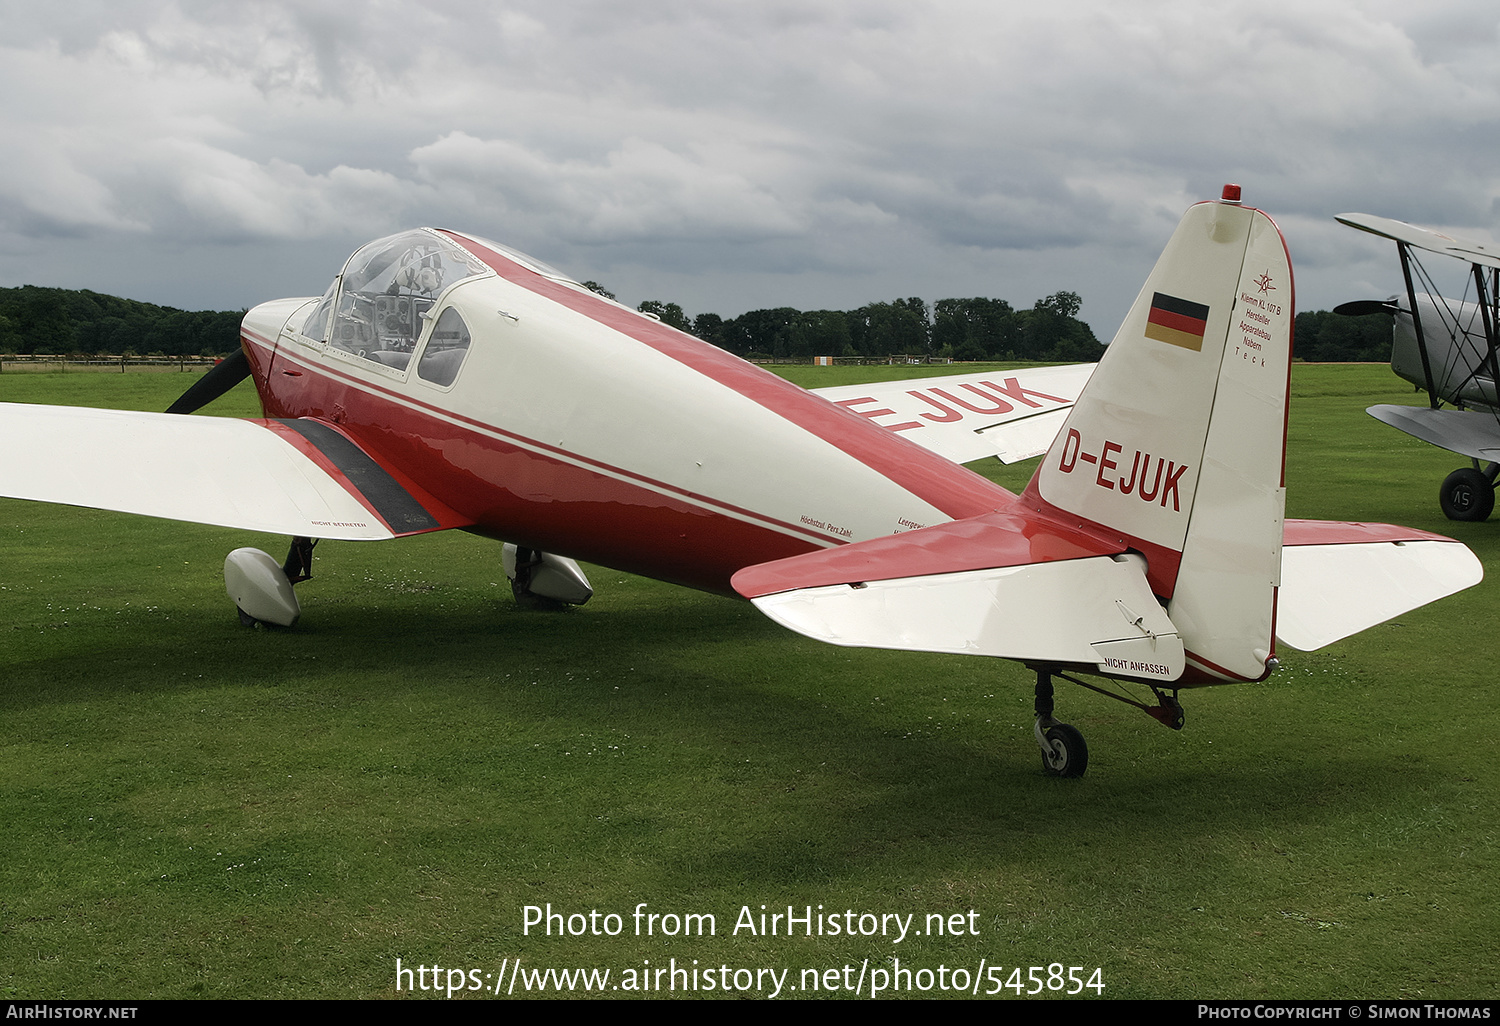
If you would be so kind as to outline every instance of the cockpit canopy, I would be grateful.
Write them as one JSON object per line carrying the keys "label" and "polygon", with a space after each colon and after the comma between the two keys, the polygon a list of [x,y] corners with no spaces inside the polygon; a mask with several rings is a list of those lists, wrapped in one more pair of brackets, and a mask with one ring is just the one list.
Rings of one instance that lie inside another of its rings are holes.
{"label": "cockpit canopy", "polygon": [[373,241],[355,252],[304,323],[302,333],[312,341],[324,342],[337,349],[402,370],[407,365],[425,326],[424,318],[447,288],[468,278],[491,273],[485,265],[445,237],[428,229],[416,229]]}

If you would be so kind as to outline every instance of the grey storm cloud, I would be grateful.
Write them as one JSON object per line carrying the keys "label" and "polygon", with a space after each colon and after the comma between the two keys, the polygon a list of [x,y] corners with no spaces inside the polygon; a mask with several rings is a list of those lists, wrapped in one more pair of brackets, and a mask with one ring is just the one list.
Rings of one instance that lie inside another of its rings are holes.
{"label": "grey storm cloud", "polygon": [[1500,16],[1479,2],[1118,3],[1066,0],[1044,5],[944,2],[570,3],[564,2],[128,3],[0,4],[7,31],[0,46],[0,283],[80,286],[190,307],[244,306],[275,295],[319,293],[345,253],[366,239],[415,223],[449,224],[506,241],[634,299],[659,298],[730,315],[758,306],[845,307],[892,296],[996,295],[1020,304],[1065,288],[1085,296],[1084,316],[1107,338],[1184,207],[1234,180],[1284,227],[1299,271],[1300,306],[1324,307],[1381,286],[1390,255],[1331,220],[1351,208],[1484,234],[1496,224]]}

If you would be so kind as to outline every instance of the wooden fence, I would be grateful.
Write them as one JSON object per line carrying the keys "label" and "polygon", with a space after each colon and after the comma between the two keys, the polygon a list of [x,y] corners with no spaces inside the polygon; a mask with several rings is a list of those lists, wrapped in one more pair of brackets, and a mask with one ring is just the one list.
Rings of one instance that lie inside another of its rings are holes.
{"label": "wooden fence", "polygon": [[176,371],[195,371],[202,370],[215,364],[218,358],[198,356],[157,356],[58,354],[0,354],[0,373],[20,371],[51,371],[112,372],[123,373],[129,370]]}

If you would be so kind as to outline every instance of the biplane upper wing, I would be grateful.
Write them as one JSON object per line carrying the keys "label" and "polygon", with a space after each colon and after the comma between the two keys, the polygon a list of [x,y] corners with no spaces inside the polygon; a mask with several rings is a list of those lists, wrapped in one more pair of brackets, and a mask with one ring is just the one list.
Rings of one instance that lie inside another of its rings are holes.
{"label": "biplane upper wing", "polygon": [[1047,450],[1095,367],[1091,364],[995,371],[821,388],[811,391],[955,462],[964,463],[993,455],[1007,464],[1040,455]]}
{"label": "biplane upper wing", "polygon": [[7,443],[0,493],[9,497],[90,507],[199,523],[312,538],[376,540],[472,524],[385,465],[333,425],[317,420],[246,420],[83,408],[0,403],[0,435]]}
{"label": "biplane upper wing", "polygon": [[1500,268],[1500,247],[1440,232],[1392,219],[1361,213],[1345,213],[1336,216],[1336,220],[1347,226],[1431,252],[1456,258],[1491,268]]}

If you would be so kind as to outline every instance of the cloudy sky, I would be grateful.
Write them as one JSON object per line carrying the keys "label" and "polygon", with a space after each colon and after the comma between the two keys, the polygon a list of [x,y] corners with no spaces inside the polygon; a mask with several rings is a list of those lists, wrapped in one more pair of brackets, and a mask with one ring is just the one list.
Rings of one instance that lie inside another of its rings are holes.
{"label": "cloudy sky", "polygon": [[1234,181],[1283,227],[1296,269],[1300,310],[1389,294],[1399,286],[1393,245],[1336,225],[1334,213],[1359,210],[1493,239],[1500,218],[1500,9],[1489,0],[1262,0],[1255,2],[812,0],[435,0],[0,2],[0,283],[79,287],[192,309],[244,307],[271,297],[320,293],[350,250],[370,238],[422,223],[488,235],[611,288],[631,304],[651,297],[729,316],[758,307],[845,308],[899,296],[997,296],[1022,306],[1064,288],[1084,296],[1083,317],[1107,340],[1185,207]]}

